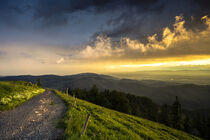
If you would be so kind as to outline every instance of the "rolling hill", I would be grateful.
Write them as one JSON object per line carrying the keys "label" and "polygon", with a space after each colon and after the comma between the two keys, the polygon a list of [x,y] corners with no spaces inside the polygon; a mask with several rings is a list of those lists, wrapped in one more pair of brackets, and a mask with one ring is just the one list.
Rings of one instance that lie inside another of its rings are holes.
{"label": "rolling hill", "polygon": [[52,75],[33,76],[29,75],[17,76],[12,76],[0,77],[0,80],[20,80],[29,81],[35,83],[38,78],[42,79],[42,84],[44,87],[53,88],[61,90],[64,90],[69,87],[72,88],[85,88],[89,89],[95,84],[98,88],[102,90],[106,89],[115,90],[121,91],[140,96],[145,96],[151,98],[155,102],[159,104],[170,104],[175,100],[175,96],[179,96],[183,108],[192,110],[210,108],[210,85],[182,84],[178,83],[148,80],[141,80],[121,79],[105,75],[101,75],[92,73],[84,73],[82,74],[62,76]]}
{"label": "rolling hill", "polygon": [[[162,140],[175,139],[173,140],[179,139],[186,140],[199,139],[199,138],[178,130],[170,128],[164,125],[157,123],[144,119],[126,114],[122,113],[112,110],[99,106],[83,100],[77,99],[76,101],[76,105],[74,105],[74,98],[71,96],[63,93],[56,90],[52,90],[55,92],[68,104],[68,108],[65,116],[58,124],[59,127],[65,128],[64,139],[70,139],[74,140],[78,139],[99,140],[110,139],[115,140],[119,139],[134,140],[140,140],[144,139],[157,140],[161,139]],[[85,135],[80,136],[88,113],[90,114],[90,118],[88,124]]]}

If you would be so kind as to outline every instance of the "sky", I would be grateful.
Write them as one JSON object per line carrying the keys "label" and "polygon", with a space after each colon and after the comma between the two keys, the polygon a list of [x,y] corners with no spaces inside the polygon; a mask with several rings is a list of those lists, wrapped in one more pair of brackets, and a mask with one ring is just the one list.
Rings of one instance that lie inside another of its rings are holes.
{"label": "sky", "polygon": [[54,74],[65,75],[86,72],[94,72],[98,73],[117,72],[144,71],[151,70],[210,70],[210,0],[178,0],[174,1],[170,0],[58,0],[0,0],[0,75],[14,75],[31,74],[35,75],[48,74]]}

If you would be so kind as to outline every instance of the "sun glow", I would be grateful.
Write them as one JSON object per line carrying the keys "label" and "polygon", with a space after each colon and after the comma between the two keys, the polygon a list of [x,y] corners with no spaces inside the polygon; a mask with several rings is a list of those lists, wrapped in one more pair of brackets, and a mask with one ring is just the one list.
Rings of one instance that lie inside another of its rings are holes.
{"label": "sun glow", "polygon": [[172,62],[159,63],[149,64],[145,64],[129,65],[118,65],[121,67],[140,67],[155,66],[176,66],[191,65],[210,65],[210,59],[205,59],[207,60],[200,60],[188,61]]}
{"label": "sun glow", "polygon": [[188,66],[198,66],[196,67],[201,66],[210,65],[210,58],[206,58],[206,59],[189,60],[183,61],[169,61],[157,62],[153,63],[155,62],[149,62],[140,64],[136,63],[134,64],[125,64],[111,65],[107,66],[107,69],[117,70],[118,69],[131,71],[132,70],[136,70],[138,68],[146,69],[149,68],[162,68],[166,67],[165,68],[171,67]]}

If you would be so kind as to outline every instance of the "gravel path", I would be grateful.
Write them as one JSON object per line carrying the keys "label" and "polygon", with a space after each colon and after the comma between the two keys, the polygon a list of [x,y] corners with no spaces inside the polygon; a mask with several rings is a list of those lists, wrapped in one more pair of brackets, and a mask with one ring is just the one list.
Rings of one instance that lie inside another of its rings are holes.
{"label": "gravel path", "polygon": [[63,130],[55,127],[56,121],[57,120],[63,115],[66,109],[65,105],[62,100],[58,97],[52,92],[50,91],[46,91],[46,92],[38,95],[34,97],[30,100],[24,103],[18,107],[10,111],[8,111],[0,112],[0,140],[23,140],[27,139],[32,140],[46,140],[59,139],[63,132]]}

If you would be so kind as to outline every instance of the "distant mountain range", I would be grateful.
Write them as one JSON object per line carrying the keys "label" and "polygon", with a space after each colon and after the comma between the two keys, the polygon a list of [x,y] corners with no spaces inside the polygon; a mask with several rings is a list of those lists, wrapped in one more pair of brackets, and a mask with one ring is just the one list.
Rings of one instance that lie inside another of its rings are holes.
{"label": "distant mountain range", "polygon": [[35,83],[38,78],[40,78],[42,82],[43,87],[53,88],[55,89],[64,90],[68,87],[73,88],[85,88],[89,89],[95,84],[101,90],[107,89],[114,90],[122,91],[128,93],[140,96],[145,96],[151,98],[155,102],[159,104],[172,104],[175,99],[175,95],[179,97],[183,108],[192,110],[199,109],[203,109],[210,108],[210,85],[183,84],[170,82],[166,82],[153,80],[141,80],[121,79],[106,75],[97,74],[91,73],[81,73],[83,74],[71,75],[62,76],[54,75],[49,75],[33,76],[29,75],[13,76],[0,77],[0,81],[6,81],[10,80],[15,81],[19,80],[28,81]]}

